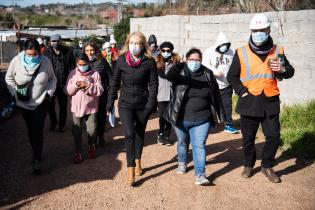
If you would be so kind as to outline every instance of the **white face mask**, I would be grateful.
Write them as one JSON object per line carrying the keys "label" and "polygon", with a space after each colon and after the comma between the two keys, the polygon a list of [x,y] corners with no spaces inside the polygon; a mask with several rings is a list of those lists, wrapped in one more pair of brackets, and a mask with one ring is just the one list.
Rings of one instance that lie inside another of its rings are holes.
{"label": "white face mask", "polygon": [[135,44],[129,44],[129,50],[132,54],[133,55],[135,56],[140,55],[140,54],[142,50],[142,49],[139,45]]}

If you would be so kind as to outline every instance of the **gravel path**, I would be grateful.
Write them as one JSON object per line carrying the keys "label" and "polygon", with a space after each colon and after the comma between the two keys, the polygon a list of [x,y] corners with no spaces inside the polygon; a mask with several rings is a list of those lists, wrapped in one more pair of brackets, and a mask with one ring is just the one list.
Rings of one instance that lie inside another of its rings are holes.
{"label": "gravel path", "polygon": [[[0,209],[125,209],[247,209],[272,209],[295,210],[300,209],[315,210],[315,168],[312,160],[308,162],[285,156],[278,151],[275,169],[282,179],[282,183],[278,184],[270,183],[260,172],[260,161],[257,161],[254,176],[250,179],[243,179],[240,175],[242,170],[241,159],[241,134],[227,134],[219,130],[211,133],[208,138],[206,147],[207,151],[207,159],[206,172],[212,184],[206,187],[196,186],[194,182],[193,165],[190,161],[188,173],[183,175],[176,174],[176,144],[170,147],[158,145],[155,141],[158,119],[153,117],[148,123],[145,145],[143,153],[143,166],[146,174],[137,179],[136,187],[130,187],[126,185],[126,166],[123,134],[121,126],[107,130],[106,138],[108,143],[106,147],[97,149],[98,158],[92,160],[86,159],[81,165],[74,165],[72,161],[74,145],[72,141],[70,116],[68,121],[67,130],[63,133],[48,133],[48,117],[46,122],[44,150],[43,154],[44,172],[39,176],[33,175],[30,165],[31,159],[31,150],[26,135],[26,128],[19,112],[0,126]],[[263,144],[263,138],[259,133],[256,145],[259,159]],[[87,151],[87,141],[83,138],[83,145]],[[83,157],[88,157],[85,152]]]}

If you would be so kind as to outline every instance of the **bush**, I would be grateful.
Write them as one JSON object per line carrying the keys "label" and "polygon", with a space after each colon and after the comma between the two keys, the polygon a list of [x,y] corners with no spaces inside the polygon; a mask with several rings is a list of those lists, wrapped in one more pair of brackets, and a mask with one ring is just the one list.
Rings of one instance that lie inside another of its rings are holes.
{"label": "bush", "polygon": [[311,159],[315,158],[315,100],[313,100],[303,105],[295,105],[290,107],[284,106],[282,111],[280,115],[281,133],[281,143],[287,154]]}

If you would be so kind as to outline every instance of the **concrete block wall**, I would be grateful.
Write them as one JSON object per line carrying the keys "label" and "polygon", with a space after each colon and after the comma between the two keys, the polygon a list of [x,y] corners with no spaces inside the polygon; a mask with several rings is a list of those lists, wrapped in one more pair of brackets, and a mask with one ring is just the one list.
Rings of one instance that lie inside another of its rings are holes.
{"label": "concrete block wall", "polygon": [[[130,20],[130,32],[139,31],[143,32],[148,38],[150,34],[155,34],[159,43],[166,41],[171,41],[174,45],[177,52],[183,55],[192,47],[200,48],[203,52],[209,47],[215,43],[218,33],[223,32],[227,35],[232,44],[231,48],[235,49],[246,44],[250,35],[249,24],[250,20],[254,14],[230,14],[226,15],[204,16],[182,16],[174,15],[158,17],[144,18],[134,18]],[[289,61],[295,67],[295,74],[293,78],[279,82],[281,94],[281,100],[283,104],[292,104],[305,102],[315,98],[315,10],[303,10],[299,11],[268,12],[267,14],[271,22],[271,35],[275,43],[284,47],[285,53]]]}

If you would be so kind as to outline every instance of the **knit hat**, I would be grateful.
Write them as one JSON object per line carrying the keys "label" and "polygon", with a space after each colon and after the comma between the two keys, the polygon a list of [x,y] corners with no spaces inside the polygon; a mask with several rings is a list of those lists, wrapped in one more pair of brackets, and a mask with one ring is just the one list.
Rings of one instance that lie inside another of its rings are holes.
{"label": "knit hat", "polygon": [[172,43],[170,42],[164,42],[160,45],[160,49],[167,48],[171,49],[173,52],[174,48],[174,47]]}
{"label": "knit hat", "polygon": [[51,34],[50,41],[58,41],[62,40],[61,35],[59,34],[53,34],[52,36]]}
{"label": "knit hat", "polygon": [[157,45],[157,40],[155,36],[155,35],[152,34],[152,36],[151,34],[148,40],[148,44],[150,45],[153,44]]}

